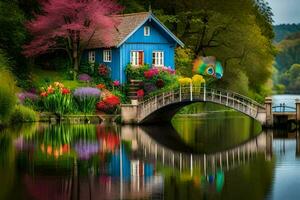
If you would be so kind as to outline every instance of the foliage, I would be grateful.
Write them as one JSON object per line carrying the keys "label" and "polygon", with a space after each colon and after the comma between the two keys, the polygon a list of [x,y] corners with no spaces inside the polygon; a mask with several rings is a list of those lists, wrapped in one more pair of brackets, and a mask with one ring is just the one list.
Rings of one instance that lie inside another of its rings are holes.
{"label": "foliage", "polygon": [[175,58],[176,70],[177,74],[181,76],[190,77],[192,76],[193,57],[194,56],[192,50],[188,48],[177,48],[175,52],[176,54]]}
{"label": "foliage", "polygon": [[73,99],[71,93],[71,91],[67,88],[65,88],[63,84],[56,81],[53,85],[49,85],[46,89],[44,87],[40,95],[42,98],[43,107],[44,111],[52,112],[61,115],[68,113],[69,113],[75,110]]}
{"label": "foliage", "polygon": [[297,32],[300,32],[300,24],[280,24],[282,25],[277,25],[273,27],[275,34],[275,39],[274,37],[275,42],[280,42],[285,39],[289,36]]}
{"label": "foliage", "polygon": [[38,116],[36,112],[30,108],[22,105],[17,105],[11,117],[11,122],[14,123],[31,122],[37,122],[38,120]]}
{"label": "foliage", "polygon": [[[274,36],[271,25],[272,19],[272,13],[269,6],[264,1],[250,0],[241,1],[237,0],[226,1],[223,5],[219,0],[188,0],[184,4],[180,1],[166,0],[164,1],[156,0],[153,2],[155,15],[172,30],[185,44],[187,48],[191,49],[192,53],[185,63],[198,56],[207,56],[211,55],[215,56],[221,61],[224,68],[224,75],[223,79],[216,81],[213,86],[234,90],[235,89],[247,95],[250,90],[256,93],[263,93],[262,85],[264,85],[271,79],[274,56],[276,52],[272,44],[273,36]],[[246,86],[239,84],[233,84],[232,80],[240,79],[239,73],[243,73],[243,78],[250,81],[245,82]],[[189,69],[188,63],[184,67],[184,69]],[[192,74],[183,74],[189,78]],[[186,54],[186,52],[179,51],[180,54]]]}
{"label": "foliage", "polygon": [[77,88],[74,92],[73,94],[76,101],[80,110],[81,111],[86,114],[89,113],[94,113],[96,109],[96,104],[100,97],[100,93],[99,89],[90,87],[85,87],[81,88]]}
{"label": "foliage", "polygon": [[13,111],[16,103],[16,99],[15,92],[16,90],[15,85],[15,81],[12,74],[7,70],[9,64],[7,58],[2,54],[4,53],[0,52],[0,101],[0,124],[8,122],[9,118]]}
{"label": "foliage", "polygon": [[133,66],[129,64],[129,66],[128,64],[125,70],[125,73],[128,81],[133,80],[143,80],[144,78],[144,72],[150,69],[151,68],[147,65],[145,65],[137,67],[133,67]]}
{"label": "foliage", "polygon": [[104,99],[97,103],[97,109],[100,111],[110,114],[114,114],[117,110],[118,106],[120,105],[120,101],[119,97],[118,97],[114,95],[111,95],[104,98]]}
{"label": "foliage", "polygon": [[280,83],[281,81],[286,87],[285,91],[288,93],[299,93],[300,91],[300,64],[295,64],[291,66],[290,69],[285,72],[281,77]]}
{"label": "foliage", "polygon": [[115,1],[105,0],[76,1],[70,0],[51,0],[49,1],[41,1],[42,14],[35,17],[37,18],[27,23],[27,28],[34,38],[29,45],[24,46],[24,54],[28,56],[33,56],[42,54],[54,48],[64,49],[67,53],[76,73],[78,72],[81,55],[84,49],[88,46],[91,39],[94,35],[97,29],[97,35],[100,35],[103,43],[107,45],[111,42],[111,34],[109,34],[118,23],[112,15],[118,13],[121,9],[121,7],[117,5]]}

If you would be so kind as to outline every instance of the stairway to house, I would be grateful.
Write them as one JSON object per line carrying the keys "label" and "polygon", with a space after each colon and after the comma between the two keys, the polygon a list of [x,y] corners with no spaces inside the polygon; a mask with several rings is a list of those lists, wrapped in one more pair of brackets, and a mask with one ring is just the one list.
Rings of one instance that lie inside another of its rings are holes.
{"label": "stairway to house", "polygon": [[141,80],[130,80],[129,90],[128,93],[128,97],[133,100],[134,100],[138,99],[137,94],[138,89],[139,91],[140,83],[143,81]]}

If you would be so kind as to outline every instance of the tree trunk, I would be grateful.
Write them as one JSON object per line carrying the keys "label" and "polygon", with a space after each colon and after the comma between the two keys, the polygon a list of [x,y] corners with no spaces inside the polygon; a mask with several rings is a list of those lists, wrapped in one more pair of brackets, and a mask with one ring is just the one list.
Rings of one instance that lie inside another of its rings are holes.
{"label": "tree trunk", "polygon": [[73,76],[73,80],[76,80],[79,70],[79,63],[78,48],[76,42],[73,44],[73,67],[74,71]]}

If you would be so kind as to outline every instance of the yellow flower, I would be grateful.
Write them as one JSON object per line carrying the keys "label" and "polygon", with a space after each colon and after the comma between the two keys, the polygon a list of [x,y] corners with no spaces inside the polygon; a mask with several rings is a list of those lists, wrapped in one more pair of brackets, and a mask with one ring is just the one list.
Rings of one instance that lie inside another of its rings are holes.
{"label": "yellow flower", "polygon": [[54,86],[57,87],[59,87],[60,83],[58,82],[54,82]]}
{"label": "yellow flower", "polygon": [[181,86],[182,85],[190,85],[188,84],[192,83],[192,79],[190,78],[179,78],[178,80]]}
{"label": "yellow flower", "polygon": [[204,80],[203,76],[196,74],[198,75],[194,75],[192,78],[192,81],[194,85],[202,85],[200,84],[205,83],[205,78]]}

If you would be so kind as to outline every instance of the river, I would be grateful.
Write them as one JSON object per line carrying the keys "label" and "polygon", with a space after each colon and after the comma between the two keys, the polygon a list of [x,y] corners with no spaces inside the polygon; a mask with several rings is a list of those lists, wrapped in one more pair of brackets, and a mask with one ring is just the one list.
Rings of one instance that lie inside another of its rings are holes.
{"label": "river", "polygon": [[102,199],[182,199],[229,200],[233,199],[256,200],[265,200],[300,199],[300,158],[300,140],[297,131],[262,130],[259,124],[251,119],[234,111],[217,109],[216,111],[189,115],[180,114],[175,117],[170,125],[162,126],[148,126],[144,127],[97,124],[80,124],[76,125],[58,124],[45,124],[41,123],[16,125],[0,132],[0,199],[19,200],[35,199],[37,200]]}

